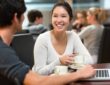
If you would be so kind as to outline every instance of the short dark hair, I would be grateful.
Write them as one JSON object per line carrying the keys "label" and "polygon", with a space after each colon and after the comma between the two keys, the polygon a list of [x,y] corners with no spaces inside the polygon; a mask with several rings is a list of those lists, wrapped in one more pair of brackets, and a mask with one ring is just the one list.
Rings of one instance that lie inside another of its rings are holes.
{"label": "short dark hair", "polygon": [[34,22],[36,18],[42,18],[43,16],[43,14],[38,10],[32,9],[34,10],[30,10],[27,15],[29,22],[33,23]]}
{"label": "short dark hair", "polygon": [[25,0],[0,0],[0,27],[3,27],[8,26],[12,24],[12,20],[16,12],[17,16],[18,20],[25,11],[26,11],[26,7],[24,1]]}

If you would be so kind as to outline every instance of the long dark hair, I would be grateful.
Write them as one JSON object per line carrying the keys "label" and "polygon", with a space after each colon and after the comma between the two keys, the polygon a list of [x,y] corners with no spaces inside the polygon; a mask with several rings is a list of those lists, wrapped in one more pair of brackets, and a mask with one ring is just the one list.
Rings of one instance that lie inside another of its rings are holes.
{"label": "long dark hair", "polygon": [[[70,19],[70,22],[73,18],[73,15],[71,6],[66,2],[59,2],[55,4],[51,12],[51,16],[52,15],[55,8],[60,6],[61,7],[62,7],[66,10],[69,15]],[[52,24],[49,25],[51,31],[53,28]]]}

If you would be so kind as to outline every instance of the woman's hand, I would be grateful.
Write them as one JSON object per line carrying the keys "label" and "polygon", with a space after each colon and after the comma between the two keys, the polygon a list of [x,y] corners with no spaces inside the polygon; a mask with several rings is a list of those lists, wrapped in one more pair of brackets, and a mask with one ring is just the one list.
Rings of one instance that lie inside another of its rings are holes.
{"label": "woman's hand", "polygon": [[69,55],[63,55],[60,57],[60,61],[62,65],[69,65],[73,63],[74,59],[74,56],[75,58],[76,54],[71,54]]}
{"label": "woman's hand", "polygon": [[75,20],[72,25],[74,26],[82,23],[81,22],[80,20],[79,20]]}

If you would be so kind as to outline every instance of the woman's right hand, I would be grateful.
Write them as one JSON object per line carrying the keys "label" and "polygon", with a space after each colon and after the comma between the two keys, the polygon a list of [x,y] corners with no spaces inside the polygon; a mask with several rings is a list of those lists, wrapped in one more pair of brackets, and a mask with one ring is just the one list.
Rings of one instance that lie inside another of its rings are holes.
{"label": "woman's right hand", "polygon": [[60,61],[62,65],[69,65],[73,63],[74,59],[74,56],[75,58],[76,54],[71,54],[69,55],[64,55],[60,56]]}
{"label": "woman's right hand", "polygon": [[81,24],[81,21],[77,20],[76,20],[72,23],[73,27],[75,25]]}

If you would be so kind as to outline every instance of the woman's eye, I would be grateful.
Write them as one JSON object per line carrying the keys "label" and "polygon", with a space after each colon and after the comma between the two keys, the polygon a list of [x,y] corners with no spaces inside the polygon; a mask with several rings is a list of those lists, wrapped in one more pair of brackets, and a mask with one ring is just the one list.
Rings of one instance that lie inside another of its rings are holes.
{"label": "woman's eye", "polygon": [[67,16],[63,16],[61,17],[65,17]]}
{"label": "woman's eye", "polygon": [[53,17],[57,17],[57,15],[53,15]]}

